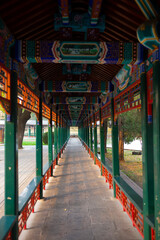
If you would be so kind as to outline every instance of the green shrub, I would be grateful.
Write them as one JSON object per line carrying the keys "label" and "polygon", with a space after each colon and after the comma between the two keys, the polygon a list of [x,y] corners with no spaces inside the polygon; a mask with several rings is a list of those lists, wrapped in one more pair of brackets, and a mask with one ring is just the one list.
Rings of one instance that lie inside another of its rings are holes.
{"label": "green shrub", "polygon": [[[43,145],[44,144],[48,145],[48,132],[44,132],[46,133],[43,133],[42,138]],[[52,145],[54,142],[54,133],[52,133]]]}

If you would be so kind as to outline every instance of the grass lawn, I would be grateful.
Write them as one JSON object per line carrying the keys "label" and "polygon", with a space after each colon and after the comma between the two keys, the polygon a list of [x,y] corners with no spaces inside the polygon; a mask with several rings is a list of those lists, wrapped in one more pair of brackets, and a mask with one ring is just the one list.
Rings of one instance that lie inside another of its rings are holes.
{"label": "grass lawn", "polygon": [[[33,141],[26,140],[22,142],[24,143],[22,144],[23,146],[32,145],[36,145],[36,141],[37,140]],[[48,145],[46,144],[42,143],[44,144],[42,145]]]}
{"label": "grass lawn", "polygon": [[27,140],[29,141],[26,140],[25,141],[24,140],[22,144],[23,146],[30,145],[36,145],[36,141],[31,141]]}
{"label": "grass lawn", "polygon": [[[142,155],[132,155],[132,151],[130,150],[124,150],[124,157],[125,161],[124,162],[120,162],[120,170],[123,172],[131,179],[135,182],[141,187],[142,187],[142,177],[143,179],[142,170]],[[108,148],[107,151],[106,156],[109,160],[111,164],[112,162],[112,149]]]}

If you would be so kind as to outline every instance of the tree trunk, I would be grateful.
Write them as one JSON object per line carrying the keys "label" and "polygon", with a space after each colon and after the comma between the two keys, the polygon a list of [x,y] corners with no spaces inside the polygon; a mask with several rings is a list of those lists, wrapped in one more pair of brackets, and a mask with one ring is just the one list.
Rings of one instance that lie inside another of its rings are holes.
{"label": "tree trunk", "polygon": [[122,125],[122,123],[123,125],[122,120],[120,116],[118,117],[118,121],[119,135],[119,161],[124,161],[124,137]]}
{"label": "tree trunk", "polygon": [[18,108],[18,118],[17,122],[18,136],[18,149],[22,149],[23,148],[22,145],[24,134],[26,123],[30,118],[31,116],[31,112],[30,112],[26,110],[21,109],[23,108]]}
{"label": "tree trunk", "polygon": [[108,119],[105,119],[104,122],[104,141],[105,151],[107,154],[107,145],[106,147],[107,143],[107,137],[108,127],[107,129],[108,125]]}

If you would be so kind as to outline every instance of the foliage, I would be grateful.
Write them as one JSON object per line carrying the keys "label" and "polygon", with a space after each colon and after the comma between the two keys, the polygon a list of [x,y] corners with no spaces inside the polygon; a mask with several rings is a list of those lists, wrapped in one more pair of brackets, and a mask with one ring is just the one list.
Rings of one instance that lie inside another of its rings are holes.
{"label": "foliage", "polygon": [[[48,145],[48,132],[44,132],[46,133],[43,133],[42,137],[42,141],[43,143]],[[54,142],[54,133],[52,133],[52,145]]]}
{"label": "foliage", "polygon": [[141,134],[141,113],[140,109],[133,109],[135,110],[125,112],[125,113],[120,114],[121,122],[121,126],[123,133],[124,142],[128,144],[132,142],[133,140],[137,139],[141,139],[142,135]]}

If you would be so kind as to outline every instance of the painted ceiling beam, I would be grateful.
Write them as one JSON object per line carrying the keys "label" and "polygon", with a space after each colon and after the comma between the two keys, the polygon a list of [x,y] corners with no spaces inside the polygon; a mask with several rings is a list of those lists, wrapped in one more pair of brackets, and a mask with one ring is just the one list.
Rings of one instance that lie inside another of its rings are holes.
{"label": "painted ceiling beam", "polygon": [[62,23],[65,24],[65,25],[69,23],[69,8],[70,0],[58,0],[58,1],[60,12],[62,19]]}
{"label": "painted ceiling beam", "polygon": [[74,92],[81,93],[85,93],[90,92],[97,93],[106,92],[108,89],[108,82],[106,81],[99,81],[101,82],[96,81],[90,82],[92,81],[59,81],[57,78],[57,81],[46,81],[42,83],[41,90],[45,92],[63,92],[70,93],[68,92],[76,93]]}
{"label": "painted ceiling beam", "polygon": [[91,17],[90,21],[92,25],[96,25],[98,22],[99,17],[101,9],[102,1],[104,0],[90,0],[89,3],[89,9],[88,11]]}
{"label": "painted ceiling beam", "polygon": [[[65,35],[65,39],[71,38],[72,34],[72,32],[82,32],[86,33],[86,37],[90,31],[90,35],[91,34],[90,30],[97,30],[93,32],[96,33],[103,32],[105,29],[105,15],[98,16],[100,15],[98,14],[94,14],[93,17],[95,16],[95,19],[92,20],[93,24],[91,24],[91,15],[90,15],[87,13],[78,13],[72,12],[69,17],[69,22],[65,27],[63,21],[63,17],[59,14],[55,14],[54,17],[54,30],[57,31],[61,31],[63,35],[64,37]],[[99,13],[99,11],[97,12]]]}
{"label": "painted ceiling beam", "polygon": [[84,97],[82,96],[78,97],[80,96],[74,97],[54,97],[53,95],[53,102],[54,104],[65,105],[75,105],[79,104],[77,105],[88,104],[94,104],[98,103],[98,99],[97,95],[95,98],[95,96],[91,97]]}
{"label": "painted ceiling beam", "polygon": [[152,20],[156,18],[158,15],[158,13],[153,3],[153,1],[149,0],[135,0],[135,1],[144,15],[148,20]]}
{"label": "painted ceiling beam", "polygon": [[15,44],[15,56],[14,56],[16,60],[25,63],[29,62],[32,63],[47,63],[51,62],[58,63],[68,63],[91,64],[127,64],[132,63],[137,64],[141,63],[144,59],[143,54],[143,47],[140,43],[126,42],[79,42],[57,41],[39,41],[21,40],[17,40]]}

